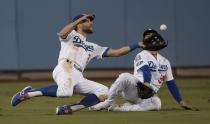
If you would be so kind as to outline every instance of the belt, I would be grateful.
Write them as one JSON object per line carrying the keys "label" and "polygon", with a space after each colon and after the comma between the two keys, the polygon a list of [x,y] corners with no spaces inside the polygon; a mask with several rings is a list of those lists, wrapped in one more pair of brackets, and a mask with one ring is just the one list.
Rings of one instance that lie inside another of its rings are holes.
{"label": "belt", "polygon": [[67,59],[66,58],[66,62],[71,63],[73,63],[73,67],[78,70],[78,71],[83,72],[80,66],[71,61]]}

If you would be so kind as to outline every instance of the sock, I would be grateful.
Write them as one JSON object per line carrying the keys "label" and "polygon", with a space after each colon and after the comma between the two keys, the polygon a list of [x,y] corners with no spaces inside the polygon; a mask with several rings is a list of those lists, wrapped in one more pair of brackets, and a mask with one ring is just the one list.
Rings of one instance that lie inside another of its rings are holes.
{"label": "sock", "polygon": [[28,95],[31,99],[31,97],[40,96],[47,96],[56,97],[57,96],[56,93],[57,95],[57,90],[58,86],[56,85],[52,85],[38,89],[33,90],[28,92]]}
{"label": "sock", "polygon": [[91,94],[87,96],[80,101],[80,103],[71,105],[71,107],[72,111],[76,111],[81,109],[89,107],[96,104],[100,102],[99,98],[94,94]]}
{"label": "sock", "polygon": [[42,96],[43,95],[41,91],[30,91],[27,93],[29,98],[37,96]]}

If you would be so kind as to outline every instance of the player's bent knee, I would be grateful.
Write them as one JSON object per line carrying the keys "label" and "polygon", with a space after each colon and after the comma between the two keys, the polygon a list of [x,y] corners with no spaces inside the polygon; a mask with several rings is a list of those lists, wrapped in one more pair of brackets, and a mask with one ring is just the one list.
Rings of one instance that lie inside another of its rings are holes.
{"label": "player's bent knee", "polygon": [[73,94],[73,92],[71,91],[58,91],[57,93],[57,97],[71,97]]}
{"label": "player's bent knee", "polygon": [[129,73],[123,73],[121,74],[120,74],[117,80],[117,82],[120,82],[121,84],[126,86],[130,84],[130,82],[135,82],[135,80],[133,76],[134,75],[132,75]]}
{"label": "player's bent knee", "polygon": [[121,78],[126,78],[130,76],[132,74],[128,73],[123,73],[118,76]]}
{"label": "player's bent knee", "polygon": [[98,96],[98,97],[101,102],[105,101],[108,97],[108,94],[102,94]]}
{"label": "player's bent knee", "polygon": [[94,93],[99,99],[101,101],[105,101],[108,97],[108,92],[109,90],[107,86],[102,85],[102,86],[99,87]]}
{"label": "player's bent knee", "polygon": [[98,89],[98,91],[102,94],[108,94],[109,89],[108,88],[108,87],[103,85],[103,86]]}
{"label": "player's bent knee", "polygon": [[108,87],[105,86],[101,92],[98,96],[98,97],[100,101],[105,101],[108,97],[108,89],[109,91]]}
{"label": "player's bent knee", "polygon": [[132,77],[130,73],[123,73],[119,75],[118,79],[124,80],[128,80],[132,79]]}

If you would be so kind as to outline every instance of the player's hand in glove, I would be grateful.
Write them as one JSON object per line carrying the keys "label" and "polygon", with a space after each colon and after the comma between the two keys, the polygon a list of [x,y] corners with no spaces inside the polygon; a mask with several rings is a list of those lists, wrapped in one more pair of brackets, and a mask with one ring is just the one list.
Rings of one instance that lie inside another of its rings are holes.
{"label": "player's hand in glove", "polygon": [[150,84],[138,82],[137,85],[138,96],[143,99],[147,99],[151,97],[155,94],[154,90],[148,85]]}
{"label": "player's hand in glove", "polygon": [[192,110],[192,106],[191,108],[186,102],[182,101],[179,102],[179,103],[181,107],[185,109],[186,110]]}
{"label": "player's hand in glove", "polygon": [[148,40],[152,40],[156,35],[157,34],[151,34],[144,37],[144,38],[140,40],[139,44],[140,48],[145,49],[147,47],[144,43]]}
{"label": "player's hand in glove", "polygon": [[142,43],[140,42],[139,44],[142,49],[147,50],[155,51],[165,48],[167,45],[168,44],[160,34],[156,31],[152,29],[150,29],[146,30],[143,34],[143,38]]}
{"label": "player's hand in glove", "polygon": [[143,41],[140,41],[139,44],[140,48],[144,48],[145,46],[143,43]]}

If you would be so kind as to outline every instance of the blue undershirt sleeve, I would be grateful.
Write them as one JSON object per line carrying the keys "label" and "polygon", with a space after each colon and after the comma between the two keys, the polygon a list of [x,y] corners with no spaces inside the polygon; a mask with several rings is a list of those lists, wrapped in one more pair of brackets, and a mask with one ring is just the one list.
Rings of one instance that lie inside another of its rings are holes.
{"label": "blue undershirt sleeve", "polygon": [[144,80],[144,82],[150,83],[151,81],[151,73],[149,69],[149,66],[147,65],[145,65],[138,69],[138,72],[141,71],[142,71]]}
{"label": "blue undershirt sleeve", "polygon": [[182,98],[179,92],[179,89],[178,89],[174,80],[169,80],[171,81],[167,81],[166,83],[169,90],[177,102],[179,102],[183,99]]}

